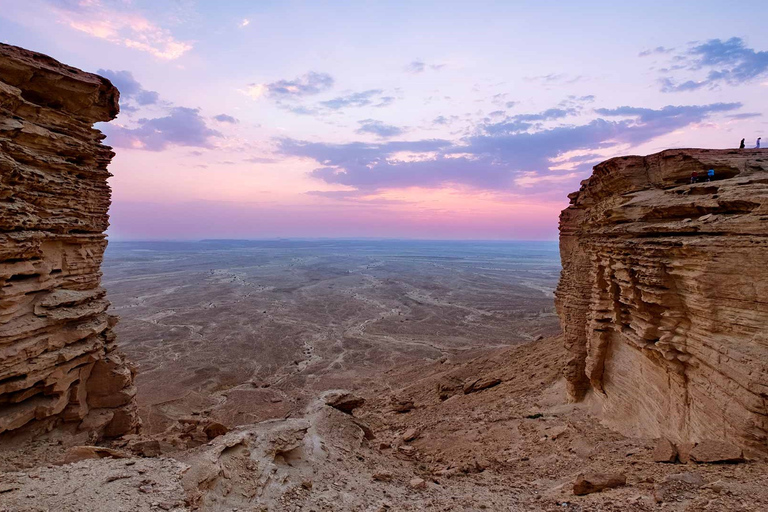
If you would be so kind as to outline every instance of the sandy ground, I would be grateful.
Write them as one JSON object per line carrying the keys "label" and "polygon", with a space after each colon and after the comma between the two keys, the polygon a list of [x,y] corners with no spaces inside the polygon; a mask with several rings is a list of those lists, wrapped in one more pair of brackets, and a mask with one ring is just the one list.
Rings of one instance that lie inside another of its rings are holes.
{"label": "sandy ground", "polygon": [[[667,464],[652,462],[653,439],[628,439],[601,426],[585,405],[564,404],[563,382],[559,374],[564,355],[559,338],[554,337],[513,348],[500,349],[472,360],[407,365],[391,371],[365,393],[366,403],[348,415],[326,405],[323,395],[309,404],[302,417],[241,427],[208,443],[189,449],[172,448],[169,438],[162,438],[165,453],[154,458],[99,459],[58,466],[39,459],[40,466],[4,474],[0,491],[0,510],[361,510],[581,510],[745,510],[768,510],[768,465],[760,460],[736,464]],[[578,474],[595,472],[626,476],[626,486],[584,496],[574,496],[572,485]],[[31,462],[41,450],[27,446],[3,458]],[[481,391],[465,393],[463,388],[473,382],[486,383],[499,383]]]}

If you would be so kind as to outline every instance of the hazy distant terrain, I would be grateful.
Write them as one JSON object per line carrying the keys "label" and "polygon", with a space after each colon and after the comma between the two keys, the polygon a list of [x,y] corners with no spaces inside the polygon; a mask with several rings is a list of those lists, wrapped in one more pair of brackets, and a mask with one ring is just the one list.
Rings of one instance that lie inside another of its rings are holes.
{"label": "hazy distant terrain", "polygon": [[559,331],[551,297],[559,276],[559,257],[556,243],[543,242],[292,241],[207,241],[199,242],[111,242],[102,269],[114,313],[122,317],[117,329],[119,342],[133,362],[140,364],[138,398],[145,421],[153,430],[162,429],[167,419],[201,411],[228,423],[243,423],[287,415],[301,405],[304,397],[323,389],[364,387],[375,374],[409,361],[473,356],[483,349],[522,342]]}

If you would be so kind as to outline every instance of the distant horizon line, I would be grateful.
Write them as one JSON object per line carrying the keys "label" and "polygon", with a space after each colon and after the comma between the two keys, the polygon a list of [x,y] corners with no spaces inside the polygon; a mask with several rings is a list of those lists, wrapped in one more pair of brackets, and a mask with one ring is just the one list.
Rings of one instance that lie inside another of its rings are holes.
{"label": "distant horizon line", "polygon": [[419,238],[389,237],[271,237],[267,238],[212,238],[190,239],[107,239],[111,243],[144,243],[161,242],[184,243],[225,242],[251,242],[284,241],[412,241],[435,242],[547,242],[554,243],[560,241],[556,239],[469,239]]}

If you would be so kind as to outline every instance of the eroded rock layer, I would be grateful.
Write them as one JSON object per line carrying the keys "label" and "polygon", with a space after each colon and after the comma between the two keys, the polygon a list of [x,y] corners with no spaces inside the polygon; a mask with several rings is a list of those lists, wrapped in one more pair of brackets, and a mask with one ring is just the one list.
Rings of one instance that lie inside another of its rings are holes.
{"label": "eroded rock layer", "polygon": [[117,319],[106,312],[109,304],[100,283],[110,198],[107,167],[114,153],[100,142],[104,135],[91,127],[95,122],[112,120],[118,113],[118,92],[108,80],[64,65],[49,57],[0,43],[0,434],[26,427],[49,428],[60,422],[69,422],[102,435],[115,436],[134,430],[137,425],[132,369],[117,350],[112,328]]}
{"label": "eroded rock layer", "polygon": [[[666,437],[678,443],[699,442],[706,439],[723,439],[763,453],[768,451],[768,219],[768,150],[682,150],[670,150],[645,157],[632,156],[612,159],[596,166],[593,174],[571,198],[571,205],[560,214],[560,243],[563,268],[556,301],[570,356],[566,371],[570,398],[580,400],[586,395],[600,403],[606,423],[627,434],[648,437]],[[714,181],[691,183],[691,174],[706,175],[708,169],[716,171]]]}

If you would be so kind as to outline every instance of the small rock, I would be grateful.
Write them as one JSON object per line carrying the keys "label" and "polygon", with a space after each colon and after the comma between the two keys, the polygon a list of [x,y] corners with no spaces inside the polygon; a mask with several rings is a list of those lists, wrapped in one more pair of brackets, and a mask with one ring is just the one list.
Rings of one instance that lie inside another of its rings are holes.
{"label": "small rock", "polygon": [[326,396],[325,404],[347,414],[352,414],[353,410],[364,405],[365,399],[348,392],[336,392]]}
{"label": "small rock", "polygon": [[416,449],[412,446],[399,446],[397,450],[404,454],[410,456],[414,454]]}
{"label": "small rock", "polygon": [[699,474],[690,472],[685,472],[667,476],[663,481],[654,486],[653,495],[654,500],[658,503],[678,501],[682,494],[689,493],[695,491],[705,484],[705,480]]}
{"label": "small rock", "polygon": [[107,476],[107,477],[105,481],[107,483],[122,479],[126,479],[131,478],[131,475],[126,473],[117,473]]}
{"label": "small rock", "polygon": [[468,394],[476,392],[493,387],[501,383],[501,380],[497,378],[489,378],[484,378],[470,379],[465,382],[463,390],[464,394]]}
{"label": "small rock", "polygon": [[732,444],[724,441],[706,440],[695,445],[690,452],[690,459],[695,462],[700,463],[735,463],[744,462],[743,450]]}
{"label": "small rock", "polygon": [[160,443],[156,440],[143,440],[129,443],[128,448],[135,453],[145,457],[158,457],[162,452]]}
{"label": "small rock", "polygon": [[716,493],[721,493],[726,487],[724,480],[718,480],[704,485],[703,484],[702,489],[707,489],[712,491]]}
{"label": "small rock", "polygon": [[426,481],[420,478],[417,477],[410,480],[409,485],[412,489],[425,489],[426,487]]}
{"label": "small rock", "polygon": [[305,489],[309,490],[313,488],[313,482],[310,480],[306,480],[301,483],[301,487]]}
{"label": "small rock", "polygon": [[664,482],[677,482],[691,486],[696,487],[701,487],[706,483],[702,476],[697,473],[689,472],[680,473],[669,475],[664,479]]}
{"label": "small rock", "polygon": [[393,399],[392,404],[392,411],[399,413],[405,413],[410,411],[414,409],[414,402],[411,400],[399,400]]}
{"label": "small rock", "polygon": [[372,476],[373,480],[377,481],[388,482],[392,480],[393,476],[391,472],[387,471],[379,471],[381,472],[374,473]]}
{"label": "small rock", "polygon": [[391,444],[387,442],[381,442],[379,445],[379,449],[382,450],[383,450],[391,448]]}
{"label": "small rock", "polygon": [[20,486],[15,484],[7,483],[0,482],[0,494],[13,491],[20,489]]}
{"label": "small rock", "polygon": [[686,463],[690,462],[690,454],[696,443],[686,442],[678,443],[676,447],[678,452],[678,460],[682,463]]}
{"label": "small rock", "polygon": [[87,459],[112,458],[128,458],[129,455],[114,449],[96,446],[76,446],[69,449],[66,453],[64,459],[64,464],[67,464]]}
{"label": "small rock", "polygon": [[374,440],[376,437],[373,431],[368,424],[354,417],[352,420],[354,424],[358,426],[362,431],[365,439],[369,440]]}
{"label": "small rock", "polygon": [[444,377],[437,383],[437,392],[440,399],[445,400],[463,391],[463,382],[456,377]]}
{"label": "small rock", "polygon": [[623,474],[602,474],[596,473],[587,475],[583,474],[578,475],[573,485],[573,493],[576,495],[586,495],[591,493],[600,492],[607,489],[621,487],[626,485],[626,476]]}
{"label": "small rock", "polygon": [[410,442],[418,438],[420,434],[419,430],[416,428],[411,428],[407,430],[406,430],[402,437],[403,441],[406,442]]}
{"label": "small rock", "polygon": [[556,440],[563,435],[568,431],[568,427],[565,425],[553,427],[546,432],[547,436],[552,440]]}
{"label": "small rock", "polygon": [[677,462],[678,452],[674,444],[664,437],[657,440],[652,457],[654,462],[671,463]]}
{"label": "small rock", "polygon": [[209,440],[211,440],[228,432],[228,428],[224,425],[220,423],[216,422],[211,422],[204,428],[204,432]]}

